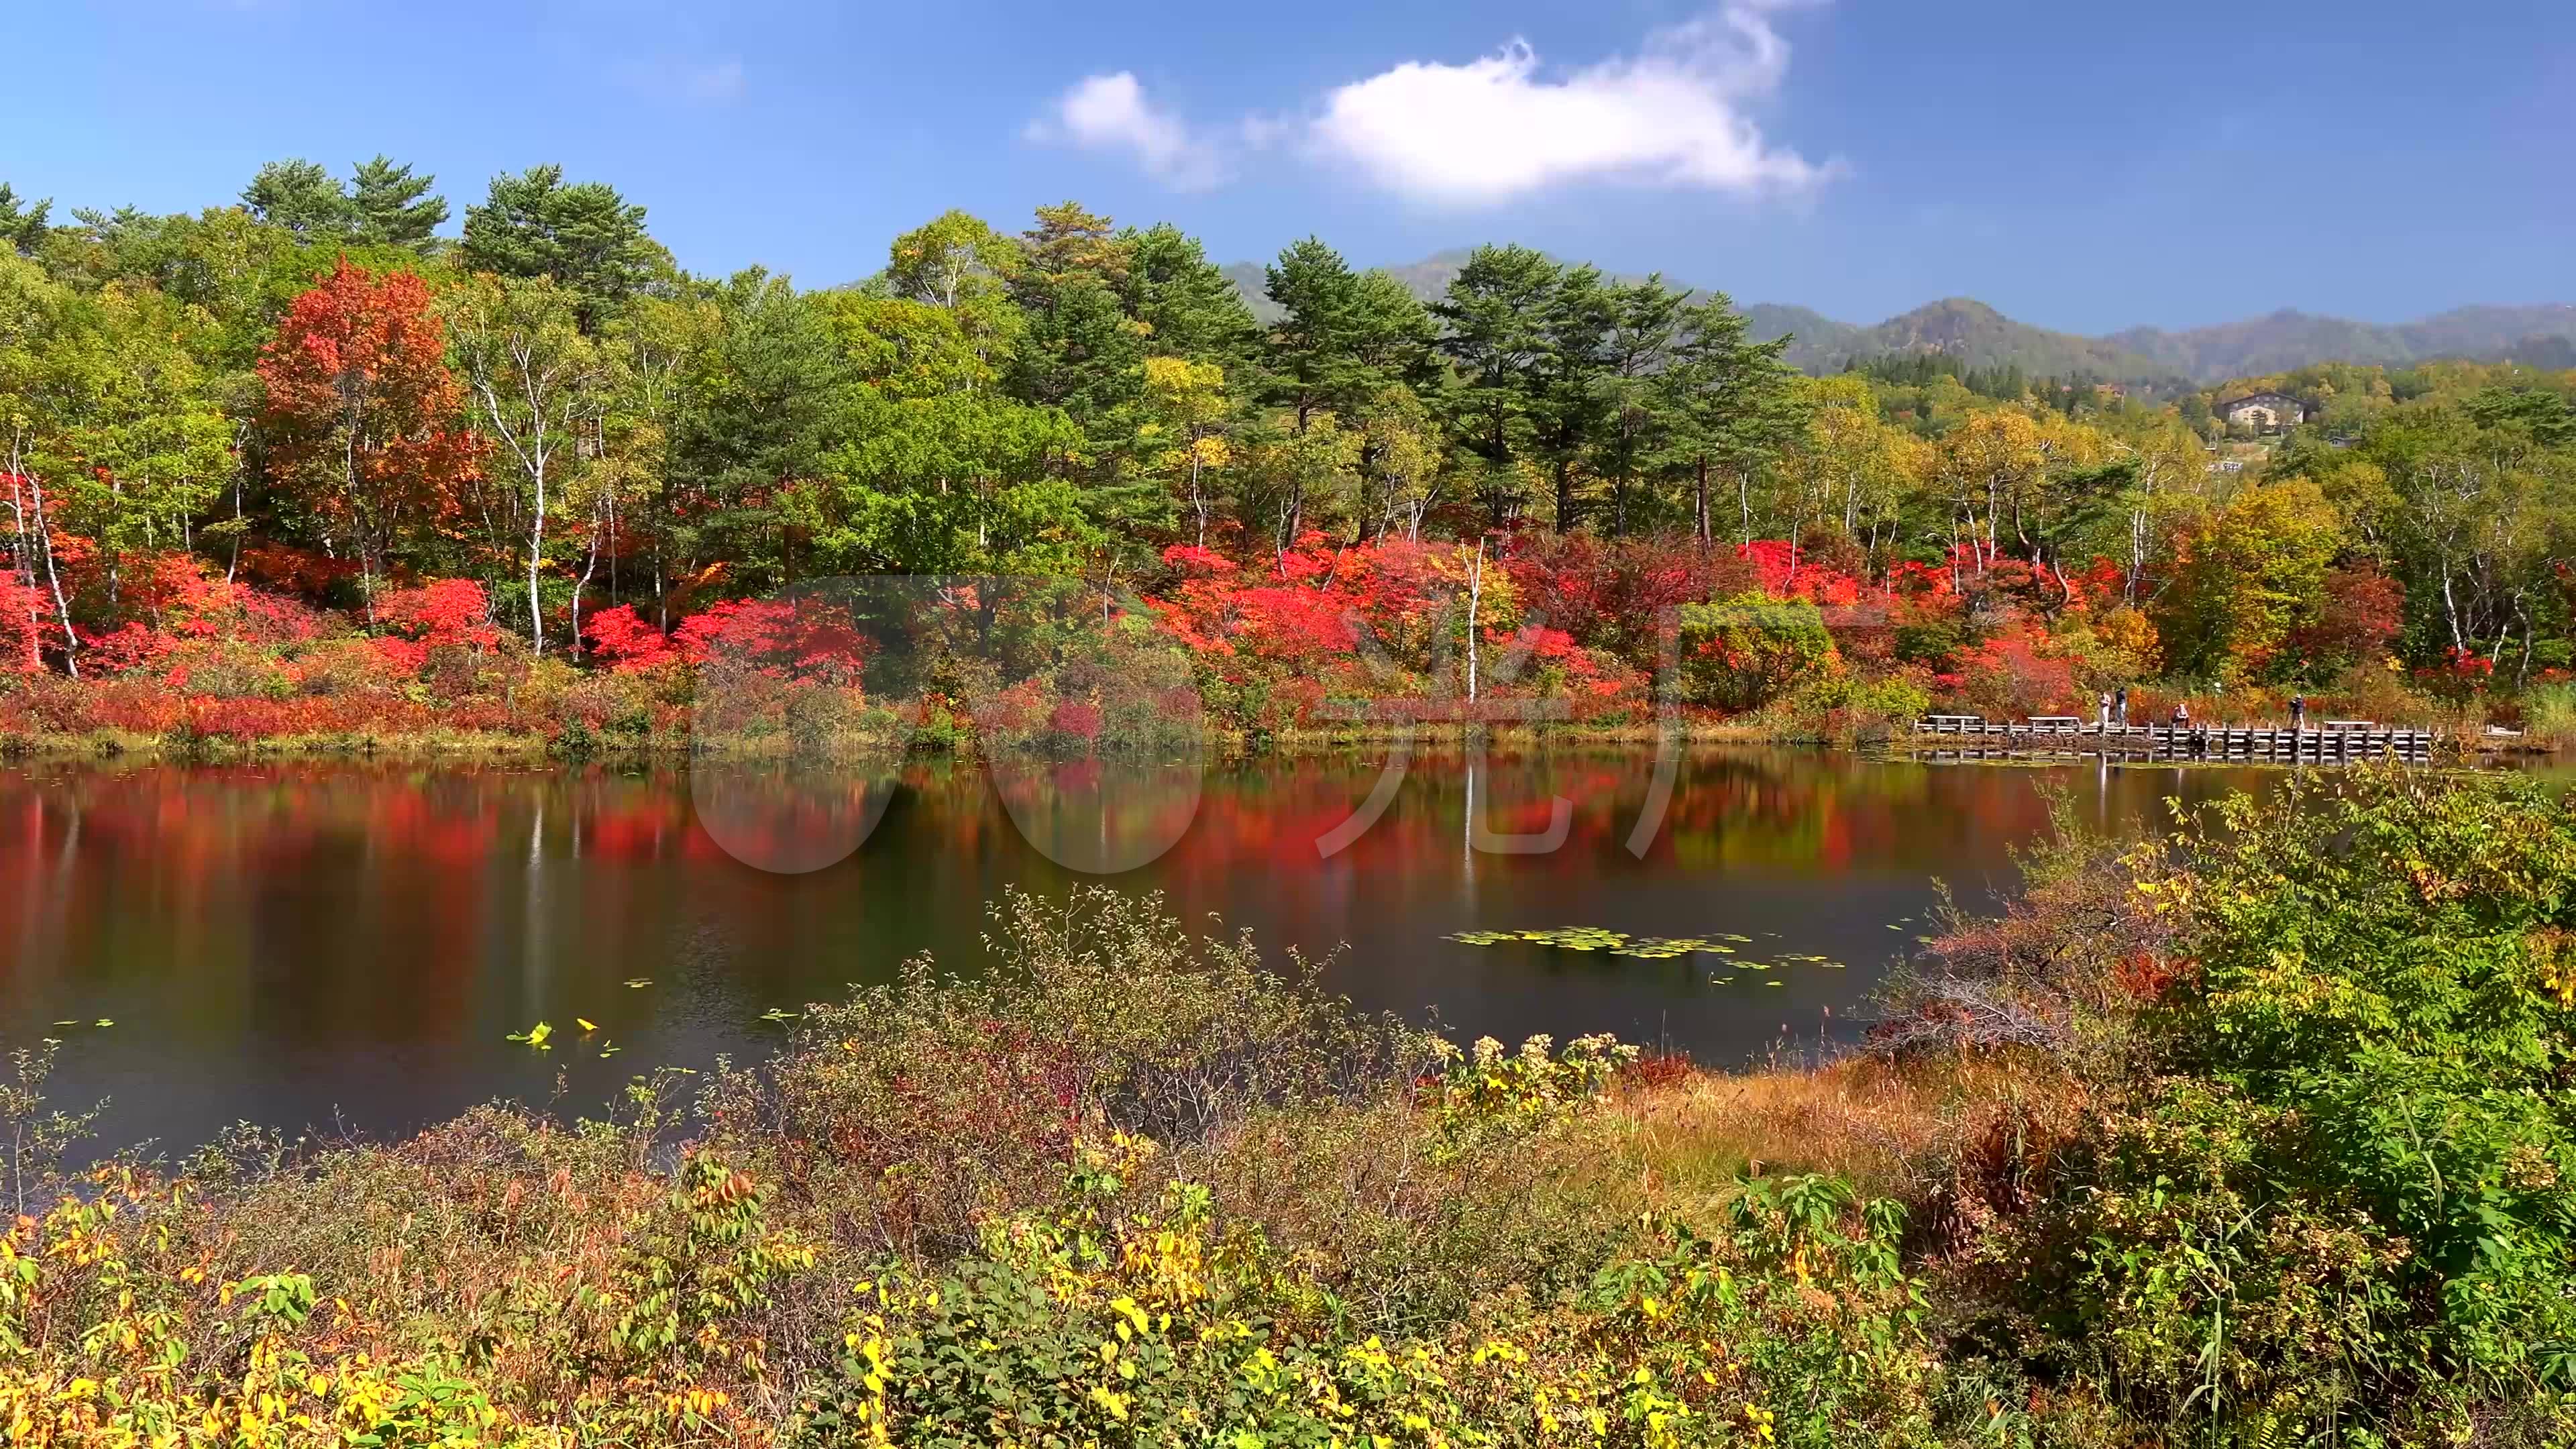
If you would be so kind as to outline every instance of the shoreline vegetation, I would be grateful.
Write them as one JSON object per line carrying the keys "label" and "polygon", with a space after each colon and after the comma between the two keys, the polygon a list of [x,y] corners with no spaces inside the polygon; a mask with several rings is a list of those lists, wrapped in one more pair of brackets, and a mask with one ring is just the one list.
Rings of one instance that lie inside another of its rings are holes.
{"label": "shoreline vegetation", "polygon": [[[253,747],[450,753],[812,749],[835,740],[1098,753],[1163,749],[1192,718],[1245,752],[1394,719],[1553,723],[1571,737],[1635,738],[1676,705],[1697,738],[1880,741],[1929,712],[2090,718],[2119,690],[2133,719],[2340,717],[2565,747],[2576,725],[2576,371],[2444,360],[2397,368],[2331,363],[2187,393],[1967,369],[1938,354],[1853,359],[1834,376],[1796,373],[1726,299],[1489,245],[1429,298],[1308,238],[1263,269],[1264,316],[1184,231],[1048,205],[1015,233],[952,210],[892,239],[874,276],[822,290],[755,268],[723,279],[687,273],[615,188],[543,166],[496,178],[451,238],[435,180],[380,156],[343,178],[308,160],[265,166],[232,202],[187,215],[77,209],[0,193],[0,743],[55,752],[85,740],[186,756]],[[2224,403],[2248,391],[2285,396],[2262,432],[2229,423]]]}
{"label": "shoreline vegetation", "polygon": [[1321,994],[1303,960],[1266,961],[1248,936],[1193,938],[1153,899],[1097,888],[993,904],[989,971],[964,979],[919,961],[898,981],[808,1009],[777,1058],[713,1073],[640,1075],[607,1120],[574,1122],[500,1103],[392,1144],[298,1141],[246,1126],[177,1163],[118,1160],[66,1177],[85,1122],[41,1100],[52,1044],[27,1048],[1,1100],[14,1224],[0,1240],[0,1426],[27,1445],[1706,1445],[2565,1444],[2576,1416],[2576,803],[2530,779],[2364,768],[2304,782],[2287,810],[2234,796],[2162,843],[2120,846],[2061,827],[2026,859],[2027,892],[1994,920],[1953,915],[1891,981],[1869,1045],[1832,1061],[1720,1073],[1599,1038],[1460,1046]]}
{"label": "shoreline vegetation", "polygon": [[[978,759],[986,752],[971,738],[934,747],[886,740],[809,749],[701,745],[683,740],[566,742],[561,735],[433,730],[379,736],[371,733],[233,737],[152,735],[115,731],[0,735],[0,761],[134,761],[179,764],[348,759],[423,762],[683,763],[692,761],[771,760],[825,764],[855,759],[882,761],[890,748],[906,758]],[[1257,735],[1231,732],[1204,737],[1192,758],[1229,762],[1404,746],[1438,753],[1476,743],[1499,749],[1654,749],[1668,738],[1656,725],[1476,724],[1441,722],[1407,728],[1309,728]],[[1755,747],[1859,750],[1900,758],[1967,753],[1997,764],[2027,757],[2045,763],[2100,754],[2077,736],[1988,745],[1896,728],[1836,735],[1810,725],[1730,720],[1684,722],[1668,736],[1678,748]],[[2559,737],[2494,737],[2475,726],[2453,724],[2447,731],[2434,724],[2438,762],[2468,764],[2551,760],[2567,747]],[[2294,762],[2256,757],[2198,759],[2177,755],[2153,763],[2292,768]]]}

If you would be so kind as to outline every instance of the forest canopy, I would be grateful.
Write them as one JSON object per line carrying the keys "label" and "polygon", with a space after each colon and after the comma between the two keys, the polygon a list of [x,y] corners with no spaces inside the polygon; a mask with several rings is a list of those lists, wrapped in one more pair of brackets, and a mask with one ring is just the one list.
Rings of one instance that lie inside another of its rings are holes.
{"label": "forest canopy", "polygon": [[[434,178],[380,155],[340,175],[304,159],[263,166],[234,200],[188,216],[55,208],[0,186],[0,462],[9,510],[1,621],[21,670],[92,678],[166,665],[176,639],[257,594],[385,635],[388,604],[435,588],[475,625],[434,642],[591,661],[658,660],[691,614],[818,576],[885,573],[1054,575],[1157,600],[1172,627],[1256,656],[1263,592],[1304,587],[1360,610],[1414,559],[1452,583],[1489,554],[1505,576],[1489,625],[1556,630],[1555,659],[1606,698],[1651,663],[1651,609],[1757,593],[1862,609],[1878,634],[1835,633],[1817,668],[1758,693],[1774,697],[1822,674],[1905,680],[1926,699],[2004,710],[2075,707],[2114,683],[2357,690],[2381,674],[2435,697],[2546,691],[2570,665],[2576,529],[2576,375],[2507,364],[2323,365],[2161,401],[2080,378],[2035,378],[1921,352],[1861,360],[1831,377],[1798,374],[1723,294],[1612,276],[1517,245],[1478,247],[1430,301],[1310,236],[1262,268],[1259,314],[1195,239],[1170,224],[1125,225],[1066,201],[1012,230],[954,210],[893,238],[865,282],[814,290],[757,268],[719,279],[687,273],[615,186],[544,164],[497,177],[454,218]],[[2307,418],[2276,437],[2229,429],[2213,405],[2257,388],[2300,398]]]}

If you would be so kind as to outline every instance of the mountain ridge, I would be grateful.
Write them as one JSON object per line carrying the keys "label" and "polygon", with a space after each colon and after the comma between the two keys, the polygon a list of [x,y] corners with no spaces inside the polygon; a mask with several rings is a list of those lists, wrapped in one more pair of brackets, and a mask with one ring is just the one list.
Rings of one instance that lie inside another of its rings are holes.
{"label": "mountain ridge", "polygon": [[[1757,338],[1793,337],[1786,360],[1810,374],[1837,371],[1852,362],[1919,352],[1947,354],[1967,368],[2017,367],[2031,376],[2084,377],[2115,383],[2211,385],[2329,362],[2401,366],[2438,359],[2521,362],[2545,368],[2576,368],[2576,303],[2469,304],[2399,324],[2378,324],[2284,308],[2261,316],[2180,330],[2140,325],[2097,337],[2023,324],[1978,299],[1949,296],[1869,326],[1845,322],[1807,307],[1775,302],[1737,303]],[[1413,262],[1379,267],[1426,302],[1440,296],[1472,250],[1455,247]],[[1263,264],[1241,261],[1223,269],[1264,322],[1277,314],[1263,292]]]}

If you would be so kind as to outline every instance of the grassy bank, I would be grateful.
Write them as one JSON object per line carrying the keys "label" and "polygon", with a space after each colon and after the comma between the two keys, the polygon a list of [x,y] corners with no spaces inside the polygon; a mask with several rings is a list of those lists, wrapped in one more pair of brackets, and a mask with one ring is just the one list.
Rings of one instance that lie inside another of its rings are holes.
{"label": "grassy bank", "polygon": [[2529,781],[2446,781],[2366,771],[2290,812],[2231,805],[2209,830],[2124,854],[2076,839],[2031,858],[2030,893],[2000,920],[1955,920],[1893,987],[1876,1049],[1814,1069],[1715,1074],[1598,1039],[1458,1048],[1320,994],[1301,961],[1265,961],[1250,941],[1193,939],[1153,901],[1097,890],[994,907],[994,969],[968,982],[919,968],[810,1013],[788,1049],[756,1067],[638,1079],[611,1120],[575,1123],[496,1105],[396,1144],[304,1149],[247,1129],[176,1164],[122,1163],[64,1182],[49,1167],[81,1125],[41,1104],[42,1049],[1,1099],[16,1222],[0,1248],[0,1422],[13,1443],[967,1445],[2565,1443],[2576,1430],[2576,815]]}

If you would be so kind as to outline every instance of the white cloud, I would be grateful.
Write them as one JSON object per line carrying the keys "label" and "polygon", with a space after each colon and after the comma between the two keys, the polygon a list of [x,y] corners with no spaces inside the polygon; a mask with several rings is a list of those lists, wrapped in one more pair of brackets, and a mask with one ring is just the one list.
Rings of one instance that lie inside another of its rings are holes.
{"label": "white cloud", "polygon": [[1638,56],[1608,60],[1555,80],[1542,77],[1536,53],[1522,40],[1468,64],[1413,61],[1331,91],[1309,134],[1320,153],[1351,164],[1386,188],[1456,205],[1492,204],[1568,182],[1603,179],[1744,193],[1795,193],[1812,189],[1835,171],[1768,143],[1743,106],[1776,90],[1787,69],[1789,46],[1770,23],[1771,0],[1740,0],[1712,14],[1650,36]]}
{"label": "white cloud", "polygon": [[1067,143],[1088,149],[1127,152],[1148,174],[1176,187],[1195,190],[1224,180],[1228,167],[1218,144],[1195,133],[1177,117],[1149,102],[1132,72],[1090,76],[1063,93],[1051,116],[1031,123],[1026,133],[1030,140]]}
{"label": "white cloud", "polygon": [[1649,35],[1638,52],[1551,78],[1528,42],[1515,39],[1493,54],[1469,62],[1409,61],[1330,91],[1302,119],[1248,115],[1226,132],[1202,132],[1149,100],[1132,72],[1090,76],[1066,92],[1051,113],[1028,127],[1029,138],[1128,153],[1150,174],[1179,187],[1201,187],[1227,179],[1239,154],[1291,143],[1325,164],[1349,167],[1379,187],[1440,205],[1491,205],[1572,182],[1603,181],[1753,194],[1802,194],[1838,173],[1839,163],[1818,164],[1766,140],[1746,106],[1776,92],[1786,74],[1790,48],[1772,23],[1773,12],[1806,0],[1728,0],[1710,14]]}

